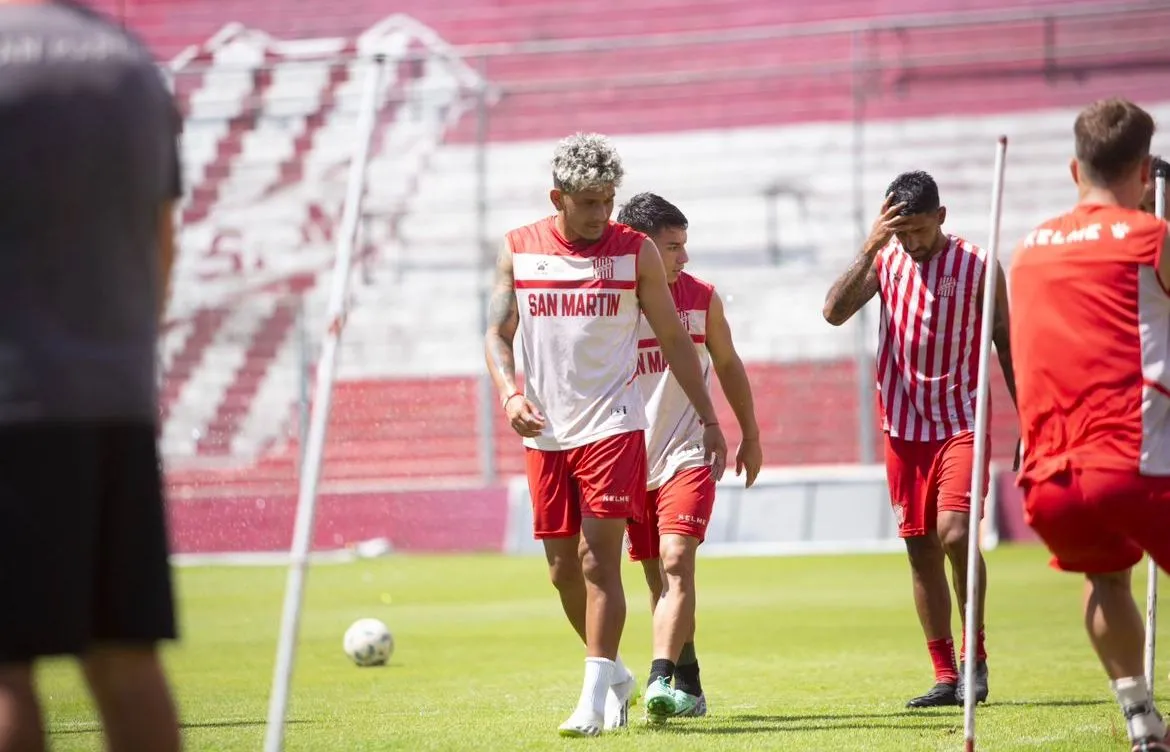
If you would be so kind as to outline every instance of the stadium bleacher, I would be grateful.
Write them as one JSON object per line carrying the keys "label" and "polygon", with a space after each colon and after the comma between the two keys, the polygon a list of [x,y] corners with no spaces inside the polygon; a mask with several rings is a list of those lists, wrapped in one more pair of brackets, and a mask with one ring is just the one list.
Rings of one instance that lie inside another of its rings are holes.
{"label": "stadium bleacher", "polygon": [[[177,0],[128,4],[127,18],[171,65],[185,115],[184,158],[190,194],[183,207],[183,258],[164,358],[163,439],[175,488],[266,489],[289,484],[301,451],[295,437],[304,345],[297,320],[304,315],[314,337],[321,320],[364,70],[345,55],[375,49],[389,56],[368,176],[367,208],[326,452],[327,483],[475,484],[481,480],[476,431],[481,247],[476,215],[476,98],[481,83],[494,92],[486,124],[487,241],[546,212],[547,162],[553,138],[584,128],[613,133],[629,172],[622,195],[654,189],[680,204],[690,217],[693,268],[718,283],[755,386],[769,462],[787,464],[857,461],[855,333],[830,328],[819,318],[822,293],[857,241],[853,195],[876,196],[901,169],[925,168],[939,177],[955,232],[984,243],[994,136],[1003,131],[1012,137],[1003,232],[1005,251],[1035,220],[1064,206],[1072,195],[1064,167],[1072,107],[1106,92],[1158,100],[1157,75],[1139,65],[1170,11],[1119,17],[1131,42],[1123,49],[1094,43],[1088,20],[1061,25],[1062,69],[1042,40],[1044,13],[1063,3],[1032,3],[1033,18],[980,26],[903,28],[888,20],[912,12],[968,12],[1014,6],[1011,2],[832,2],[816,4],[634,0],[620,22],[596,23],[592,5],[575,1],[552,8],[530,0],[459,4],[401,3],[392,17],[374,2],[337,3],[324,17],[293,1]],[[584,43],[560,53],[505,53],[498,45],[581,36],[602,37],[721,31],[726,40],[704,45],[656,41],[600,54]],[[861,130],[855,131],[853,46],[859,39],[874,67]],[[1009,402],[999,386],[994,447],[1003,456],[1015,443]],[[504,475],[520,470],[518,444],[497,418],[497,466]],[[778,39],[751,39],[750,30],[780,24],[809,24]],[[840,21],[874,20],[879,30],[851,35]],[[1101,69],[1086,81],[1073,77],[1078,65]],[[493,53],[481,66],[476,51]]]}

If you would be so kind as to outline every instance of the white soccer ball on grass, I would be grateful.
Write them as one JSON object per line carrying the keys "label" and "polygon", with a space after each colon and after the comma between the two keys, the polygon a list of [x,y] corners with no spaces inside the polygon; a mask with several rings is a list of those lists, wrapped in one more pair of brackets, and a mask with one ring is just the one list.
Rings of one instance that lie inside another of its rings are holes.
{"label": "white soccer ball on grass", "polygon": [[393,637],[386,625],[380,620],[372,618],[364,618],[356,621],[346,630],[343,641],[343,648],[347,656],[358,666],[365,667],[386,665],[394,651],[394,642]]}

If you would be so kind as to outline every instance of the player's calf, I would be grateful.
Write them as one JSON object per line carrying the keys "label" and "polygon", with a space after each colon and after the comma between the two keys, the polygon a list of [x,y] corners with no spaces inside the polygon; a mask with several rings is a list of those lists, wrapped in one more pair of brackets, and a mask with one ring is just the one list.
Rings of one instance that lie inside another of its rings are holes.
{"label": "player's calf", "polygon": [[946,555],[937,535],[932,533],[904,538],[911,568],[915,606],[926,638],[927,649],[934,669],[935,683],[927,692],[908,701],[907,708],[952,706],[958,704],[955,694],[958,678],[958,673],[950,627],[951,613],[950,590],[946,575]]}
{"label": "player's calf", "polygon": [[656,555],[653,559],[644,559],[640,560],[643,568],[644,576],[649,591],[651,615],[655,610],[657,605],[665,590],[665,576],[662,570],[661,561]]}
{"label": "player's calf", "polygon": [[571,625],[582,641],[586,642],[586,586],[581,567],[579,535],[569,537],[555,538],[547,538],[543,541],[550,580],[557,591],[565,614]]}
{"label": "player's calf", "polygon": [[181,748],[177,714],[157,652],[152,644],[139,646],[100,647],[90,651],[82,660],[83,670],[101,716],[111,752],[130,752],[149,749],[159,752],[176,752]]}
{"label": "player's calf", "polygon": [[0,752],[42,752],[46,749],[45,736],[39,703],[35,693],[32,666],[28,664],[0,664]]}

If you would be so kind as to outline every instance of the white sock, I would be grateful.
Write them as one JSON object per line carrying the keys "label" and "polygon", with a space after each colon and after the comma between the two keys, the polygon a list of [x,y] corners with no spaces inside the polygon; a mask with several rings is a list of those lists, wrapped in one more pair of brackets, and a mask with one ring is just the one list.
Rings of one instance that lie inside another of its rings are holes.
{"label": "white sock", "polygon": [[1131,740],[1152,738],[1161,740],[1166,736],[1167,730],[1166,725],[1156,710],[1145,677],[1139,676],[1118,679],[1111,682],[1111,686],[1126,718],[1128,730]]}
{"label": "white sock", "polygon": [[604,716],[606,695],[611,685],[615,662],[608,659],[597,657],[586,657],[585,662],[585,673],[582,691],[577,707],[578,712],[587,711]]}
{"label": "white sock", "polygon": [[614,662],[614,668],[612,678],[612,684],[618,684],[624,682],[628,677],[632,676],[628,669],[621,660],[620,656],[616,656]]}

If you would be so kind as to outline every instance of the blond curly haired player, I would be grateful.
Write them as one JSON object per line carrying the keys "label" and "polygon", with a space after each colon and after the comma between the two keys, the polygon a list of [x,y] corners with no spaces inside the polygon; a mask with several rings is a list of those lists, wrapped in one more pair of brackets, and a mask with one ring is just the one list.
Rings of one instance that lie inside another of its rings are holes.
{"label": "blond curly haired player", "polygon": [[[556,214],[508,233],[499,255],[485,342],[488,367],[512,428],[523,438],[536,537],[543,541],[551,578],[570,622],[586,646],[584,685],[576,708],[559,729],[564,736],[597,736],[605,725],[624,725],[629,696],[637,684],[617,656],[627,611],[620,570],[625,525],[642,519],[647,480],[644,403],[635,379],[640,320],[644,315],[661,344],[663,354],[703,424],[703,456],[717,479],[723,472],[727,449],[691,338],[677,316],[658,249],[644,234],[611,221],[616,190],[624,175],[620,157],[607,138],[598,134],[577,134],[560,141],[554,153],[550,199]],[[513,340],[520,331],[526,388],[517,388]],[[604,725],[607,695],[616,694],[622,717]]]}

